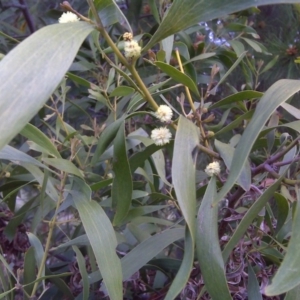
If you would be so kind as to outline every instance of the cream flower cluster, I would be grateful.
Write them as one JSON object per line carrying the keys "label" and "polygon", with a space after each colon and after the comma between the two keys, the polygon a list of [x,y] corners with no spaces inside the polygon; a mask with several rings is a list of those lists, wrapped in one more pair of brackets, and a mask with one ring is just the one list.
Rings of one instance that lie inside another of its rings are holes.
{"label": "cream flower cluster", "polygon": [[68,11],[68,12],[62,14],[62,16],[58,19],[59,23],[67,23],[80,21],[80,20],[77,16],[77,15],[73,13]]}
{"label": "cream flower cluster", "polygon": [[173,114],[173,113],[170,107],[166,105],[160,105],[156,112],[155,113],[156,117],[162,122],[170,122],[172,118]]}
{"label": "cream flower cluster", "polygon": [[131,33],[126,32],[123,36],[124,40],[124,47],[125,57],[128,59],[137,58],[140,56],[141,52],[141,48],[135,40],[133,40],[133,37]]}
{"label": "cream flower cluster", "polygon": [[161,128],[157,128],[153,130],[152,130],[151,134],[151,138],[155,143],[156,145],[161,146],[165,144],[169,143],[172,136],[172,135],[168,128],[164,127],[159,127]]}
{"label": "cream flower cluster", "polygon": [[205,170],[206,174],[211,177],[214,175],[218,175],[220,172],[221,171],[219,162],[213,162],[209,164],[208,164]]}

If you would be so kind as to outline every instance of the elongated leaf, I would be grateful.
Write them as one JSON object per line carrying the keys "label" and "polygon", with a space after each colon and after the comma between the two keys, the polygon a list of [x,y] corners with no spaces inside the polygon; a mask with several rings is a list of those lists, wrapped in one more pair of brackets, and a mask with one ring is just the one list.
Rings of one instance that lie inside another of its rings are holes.
{"label": "elongated leaf", "polygon": [[133,186],[132,181],[132,177],[128,160],[126,147],[125,132],[125,123],[123,122],[119,129],[114,142],[114,160],[113,165],[114,177],[112,189],[112,197],[113,207],[116,208],[116,213],[114,217],[113,224],[118,226],[127,215],[131,205],[132,193]]}
{"label": "elongated leaf", "polygon": [[126,29],[130,32],[132,32],[132,30],[129,23],[121,10],[116,2],[112,0],[94,0],[94,3],[97,10],[103,26],[109,26],[118,22],[122,25],[126,27]]}
{"label": "elongated leaf", "polygon": [[[31,266],[34,266],[36,262],[35,261],[34,249],[35,248],[31,247],[26,251],[24,259],[24,285],[28,284],[34,281],[36,277],[36,269]],[[25,287],[24,286],[25,291],[30,295],[32,291],[33,285],[29,285]]]}
{"label": "elongated leaf", "polygon": [[218,205],[213,204],[217,195],[216,188],[216,179],[214,175],[210,181],[203,198],[198,212],[197,221],[197,234],[196,243],[198,259],[203,276],[206,288],[213,300],[232,300],[227,284],[227,281],[225,275],[224,262],[219,244],[218,229]]}
{"label": "elongated leaf", "polygon": [[285,297],[284,300],[293,300],[298,299],[300,292],[300,285],[297,286],[288,292]]}
{"label": "elongated leaf", "polygon": [[84,257],[78,248],[79,247],[74,246],[72,247],[76,254],[76,257],[80,273],[82,279],[83,293],[82,300],[88,300],[89,296],[89,287],[88,274],[86,268],[85,258]]}
{"label": "elongated leaf", "polygon": [[286,1],[280,0],[256,0],[254,3],[253,0],[245,0],[241,1],[237,0],[230,0],[225,2],[222,0],[212,0],[208,1],[204,0],[174,0],[172,5],[166,14],[160,25],[150,41],[143,50],[147,50],[166,37],[176,33],[200,22],[203,22],[221,17],[225,15],[246,9],[254,5],[257,6],[280,3],[299,3],[299,0],[290,0]]}
{"label": "elongated leaf", "polygon": [[59,200],[58,199],[58,194],[56,189],[51,181],[49,180],[47,180],[46,184],[44,181],[45,175],[40,169],[30,163],[27,163],[21,162],[20,165],[29,171],[39,184],[43,187],[44,183],[45,185],[45,191],[49,197],[55,201]]}
{"label": "elongated leaf", "polygon": [[129,95],[135,91],[132,87],[124,86],[119,86],[111,92],[109,96],[112,97],[116,96],[121,97]]}
{"label": "elongated leaf", "polygon": [[89,24],[84,22],[75,22],[77,23],[60,24],[50,25],[39,30],[17,46],[7,55],[3,58],[0,64],[0,76],[5,79],[0,82],[0,92],[1,96],[0,109],[1,114],[0,123],[0,149],[12,139],[29,121],[38,111],[47,100],[60,82],[70,66],[81,44],[86,37],[94,28]]}
{"label": "elongated leaf", "polygon": [[217,102],[211,106],[210,105],[210,109],[212,109],[233,103],[239,102],[240,101],[252,99],[257,98],[259,98],[263,96],[263,93],[255,91],[242,91],[235,94],[229,96]]}
{"label": "elongated leaf", "polygon": [[158,146],[154,144],[150,144],[152,145],[148,146],[143,150],[132,155],[129,160],[131,172],[133,173],[138,167],[142,166],[142,165],[146,159],[147,159],[155,152],[161,148],[161,147]]}
{"label": "elongated leaf", "polygon": [[247,212],[243,218],[232,236],[229,241],[226,245],[223,251],[223,258],[226,263],[227,260],[231,252],[242,237],[243,235],[262,209],[274,194],[275,192],[278,188],[279,187],[283,177],[280,177],[277,181],[266,190],[254,203]]}
{"label": "elongated leaf", "polygon": [[93,165],[97,163],[98,162],[100,157],[104,152],[109,145],[113,140],[118,132],[119,128],[122,124],[124,122],[125,116],[121,118],[112,123],[107,127],[105,129],[102,133],[99,139],[94,155],[92,159],[92,163]]}
{"label": "elongated leaf", "polygon": [[297,196],[297,205],[294,214],[292,229],[292,233],[288,248],[284,258],[270,285],[265,288],[265,294],[268,296],[272,296],[281,294],[293,289],[300,284],[300,255],[299,251],[300,239],[300,202],[299,191]]}
{"label": "elongated leaf", "polygon": [[111,222],[99,204],[91,199],[91,190],[84,182],[79,179],[76,179],[74,189],[70,193],[77,209],[93,250],[106,287],[109,295],[111,299],[121,300],[123,299],[122,288],[122,275],[121,264],[116,252],[117,241],[115,235]]}
{"label": "elongated leaf", "polygon": [[17,164],[24,163],[22,162],[34,165],[40,167],[48,169],[49,168],[37,160],[27,154],[12,147],[8,145],[7,145],[1,149],[0,152],[0,159],[8,160],[13,162]]}
{"label": "elongated leaf", "polygon": [[245,130],[234,153],[233,160],[234,165],[231,166],[230,170],[231,170],[226,182],[218,194],[216,201],[217,202],[223,199],[234,184],[242,171],[243,167],[247,160],[250,152],[261,130],[263,129],[264,125],[274,111],[279,106],[292,96],[294,94],[300,90],[299,80],[279,80],[269,88],[259,102],[251,121]]}
{"label": "elongated leaf", "polygon": [[239,64],[242,60],[246,54],[247,53],[246,51],[242,53],[230,68],[224,75],[217,84],[210,92],[211,95],[215,95],[219,86],[232,72]]}
{"label": "elongated leaf", "polygon": [[280,105],[282,106],[280,107],[284,107],[283,108],[297,119],[299,120],[300,118],[300,110],[293,106],[287,103],[284,103]]}
{"label": "elongated leaf", "polygon": [[191,272],[194,260],[194,247],[195,243],[194,240],[191,235],[191,232],[186,228],[184,248],[184,257],[183,257],[181,265],[170,287],[166,296],[165,297],[166,300],[172,300],[176,298],[176,297],[181,291],[184,287],[190,276],[190,272]]}
{"label": "elongated leaf", "polygon": [[195,173],[195,163],[193,155],[193,152],[199,142],[197,127],[190,121],[184,117],[180,116],[177,130],[175,138],[172,168],[172,173],[173,183],[178,203],[193,238],[195,237],[195,222],[196,200]]}
{"label": "elongated leaf", "polygon": [[[233,157],[234,149],[233,147],[228,144],[223,143],[217,140],[215,140],[215,146],[223,160],[227,168],[230,170],[231,165]],[[246,162],[237,181],[242,188],[246,191],[249,191],[251,184],[251,169],[249,161],[246,161]]]}
{"label": "elongated leaf", "polygon": [[121,263],[122,261],[123,281],[128,279],[149,261],[158,254],[165,248],[169,245],[175,241],[184,238],[184,229],[168,229],[161,233],[155,235],[144,241],[137,246],[122,258]]}
{"label": "elongated leaf", "polygon": [[247,287],[248,297],[249,300],[261,300],[263,299],[261,293],[260,294],[259,284],[253,269],[250,264],[249,262],[248,265],[248,283]]}
{"label": "elongated leaf", "polygon": [[158,10],[157,5],[155,0],[150,0],[149,3],[150,9],[153,16],[155,20],[159,25],[160,22],[160,16]]}
{"label": "elongated leaf", "polygon": [[43,158],[43,161],[53,167],[61,171],[67,172],[68,173],[73,174],[81,178],[83,178],[83,174],[82,173],[72,162],[65,159],[59,158]]}
{"label": "elongated leaf", "polygon": [[277,206],[277,213],[278,211],[277,222],[275,232],[276,233],[278,233],[284,225],[288,217],[289,211],[289,205],[288,201],[282,194],[278,193],[274,193],[274,198],[276,202]]}
{"label": "elongated leaf", "polygon": [[59,158],[61,157],[59,152],[58,152],[56,148],[46,135],[37,128],[31,124],[29,123],[22,129],[23,130],[19,133],[28,139],[34,142],[40,146],[48,150],[54,157],[58,157]]}
{"label": "elongated leaf", "polygon": [[40,240],[39,240],[37,236],[31,233],[27,233],[31,245],[34,249],[34,253],[36,266],[38,270],[42,269],[42,276],[45,276],[45,265],[41,265],[44,253],[44,249],[42,244]]}
{"label": "elongated leaf", "polygon": [[[174,228],[176,229],[168,229],[162,232],[163,233],[156,234],[138,245],[121,259],[123,274],[123,281],[127,280],[150,260],[157,255],[164,249],[172,243],[180,239],[184,238],[184,229]],[[98,271],[93,273],[89,275],[90,280],[90,284],[99,281],[102,277]]]}
{"label": "elongated leaf", "polygon": [[199,96],[200,98],[198,89],[196,85],[189,76],[188,76],[172,66],[168,64],[161,62],[158,61],[154,64],[158,67],[169,76],[174,80],[186,86],[198,96]]}
{"label": "elongated leaf", "polygon": [[178,295],[185,285],[189,277],[191,271],[194,258],[195,232],[196,191],[195,176],[195,163],[193,155],[193,152],[199,142],[198,132],[196,126],[190,121],[184,117],[180,116],[174,144],[174,153],[172,167],[172,173],[173,183],[178,203],[187,224],[185,239],[185,251],[183,260],[180,268],[166,296],[166,299],[173,299]]}

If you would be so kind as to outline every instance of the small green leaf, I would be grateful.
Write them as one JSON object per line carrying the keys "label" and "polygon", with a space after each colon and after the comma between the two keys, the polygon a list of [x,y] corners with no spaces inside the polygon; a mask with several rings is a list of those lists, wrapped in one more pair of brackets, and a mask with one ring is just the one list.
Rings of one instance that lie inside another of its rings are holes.
{"label": "small green leaf", "polygon": [[158,67],[169,76],[174,80],[186,86],[198,96],[200,97],[198,89],[196,85],[192,80],[190,77],[178,70],[172,66],[168,64],[162,62],[156,61],[155,64]]}
{"label": "small green leaf", "polygon": [[275,233],[278,233],[282,227],[285,223],[288,217],[289,213],[289,205],[287,200],[282,194],[278,193],[274,193],[274,198],[276,202],[277,208],[277,222],[276,226]]}
{"label": "small green leaf", "polygon": [[74,74],[70,72],[67,72],[67,77],[70,79],[74,82],[78,84],[87,88],[91,88],[92,83],[81,77]]}
{"label": "small green leaf", "polygon": [[113,90],[110,94],[109,96],[112,97],[123,97],[131,94],[135,91],[132,87],[124,86],[119,86]]}
{"label": "small green leaf", "polygon": [[104,152],[115,137],[118,131],[120,126],[124,123],[125,115],[114,122],[104,129],[100,136],[95,152],[92,159],[92,165],[94,165],[98,162],[100,157]]}
{"label": "small green leaf", "polygon": [[37,128],[31,124],[29,123],[22,129],[23,130],[19,133],[28,139],[34,142],[38,145],[46,149],[55,157],[59,158],[61,157],[59,152],[58,152],[56,148],[46,135]]}

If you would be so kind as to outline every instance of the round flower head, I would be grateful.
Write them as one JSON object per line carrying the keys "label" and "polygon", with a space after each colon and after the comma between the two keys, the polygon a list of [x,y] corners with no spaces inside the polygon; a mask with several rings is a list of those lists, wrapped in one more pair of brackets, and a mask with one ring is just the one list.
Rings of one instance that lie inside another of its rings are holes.
{"label": "round flower head", "polygon": [[132,33],[128,32],[127,32],[123,34],[123,39],[126,41],[130,41],[134,38],[133,37]]}
{"label": "round flower head", "polygon": [[61,17],[58,19],[59,23],[65,23],[76,22],[80,20],[77,16],[77,15],[71,12],[65,12],[67,13],[63,13]]}
{"label": "round flower head", "polygon": [[168,128],[164,127],[159,127],[161,128],[157,128],[153,130],[152,130],[151,134],[151,138],[155,143],[155,144],[159,146],[169,143],[172,136],[172,135]]}
{"label": "round flower head", "polygon": [[173,114],[173,113],[170,107],[166,105],[160,105],[155,114],[158,119],[162,122],[170,122],[172,118]]}
{"label": "round flower head", "polygon": [[208,164],[205,170],[206,174],[211,177],[211,176],[216,175],[218,175],[220,172],[220,166],[219,162],[213,162],[209,164]]}
{"label": "round flower head", "polygon": [[126,58],[130,58],[130,59],[139,57],[141,53],[141,48],[135,40],[128,40],[124,42],[124,46],[125,56]]}

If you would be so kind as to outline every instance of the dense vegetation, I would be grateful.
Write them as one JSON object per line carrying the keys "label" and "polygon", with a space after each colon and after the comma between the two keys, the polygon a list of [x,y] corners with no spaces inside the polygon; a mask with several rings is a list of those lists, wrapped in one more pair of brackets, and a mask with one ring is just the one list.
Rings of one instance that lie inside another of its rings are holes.
{"label": "dense vegetation", "polygon": [[1,1],[0,8],[0,164],[0,299],[7,299],[226,299],[297,299],[300,288],[300,246],[299,143],[300,122],[299,99],[299,38],[300,0],[283,1],[291,4],[279,5],[279,0],[257,0],[254,8],[252,0],[206,0],[115,1],[109,0],[65,1],[60,5],[52,1]]}

